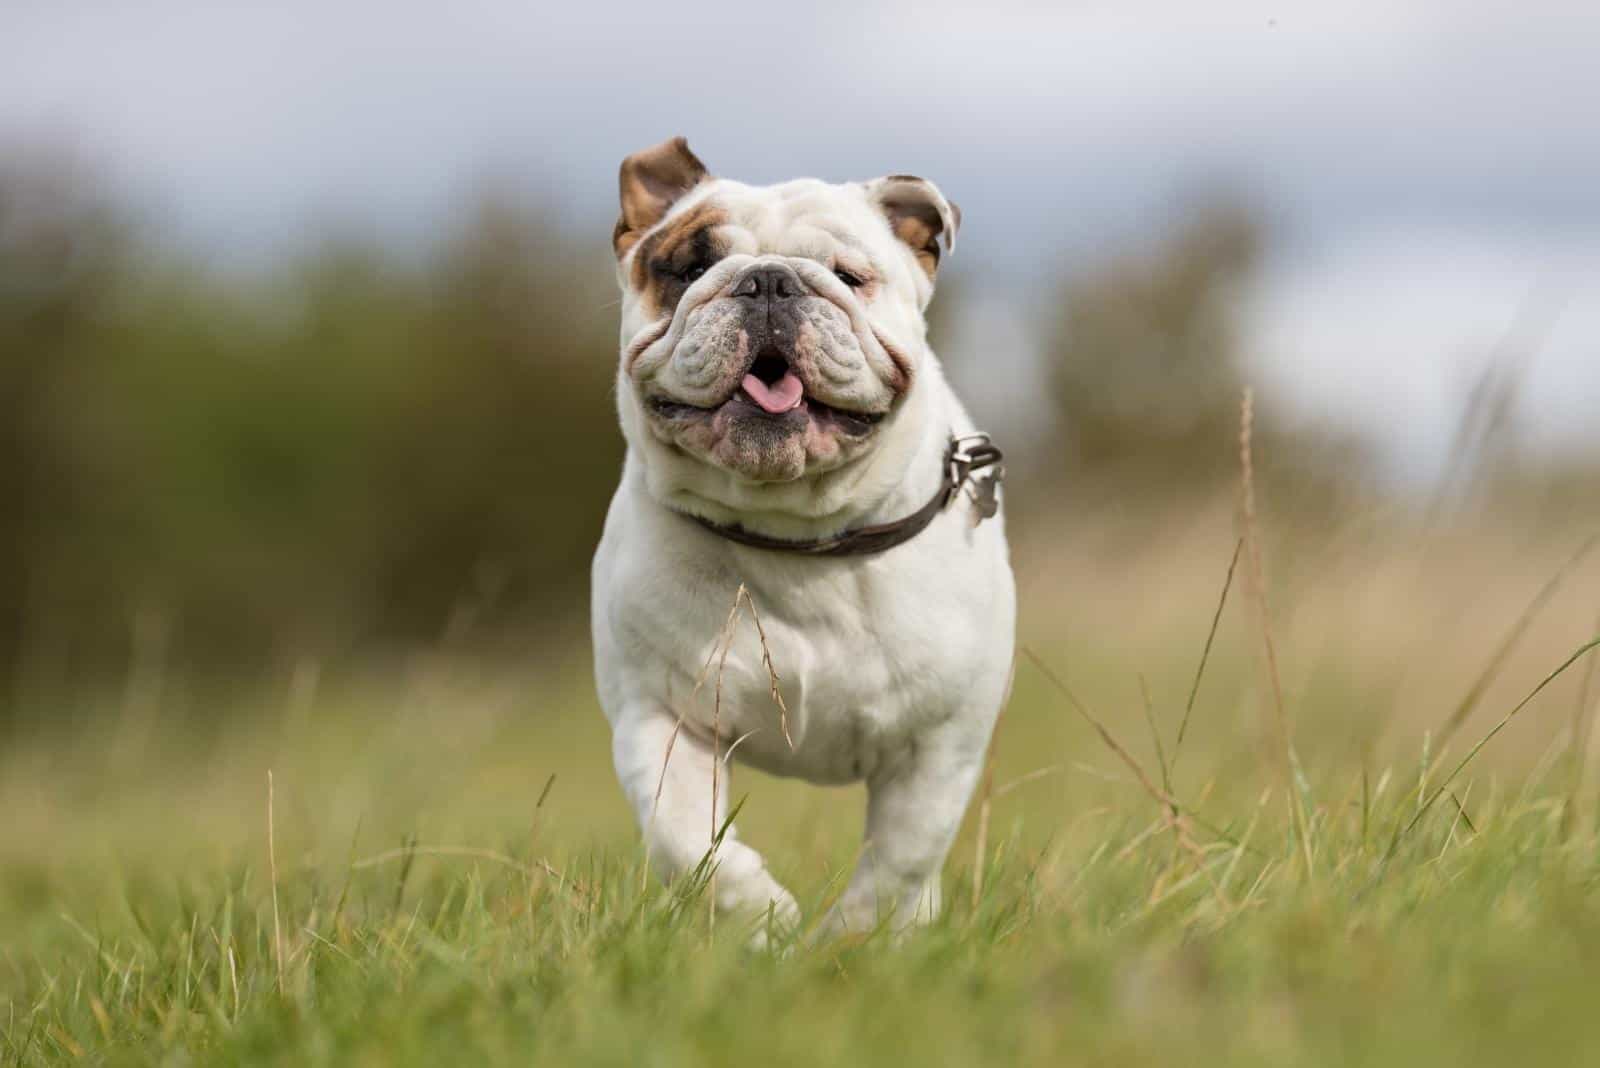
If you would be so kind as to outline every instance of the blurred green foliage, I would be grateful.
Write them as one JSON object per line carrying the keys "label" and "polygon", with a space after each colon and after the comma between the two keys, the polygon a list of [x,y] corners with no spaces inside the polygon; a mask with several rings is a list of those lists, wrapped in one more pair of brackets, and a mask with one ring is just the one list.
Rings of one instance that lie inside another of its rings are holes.
{"label": "blurred green foliage", "polygon": [[[1238,477],[1241,395],[1250,381],[1243,314],[1268,252],[1269,236],[1259,215],[1239,202],[1222,199],[1192,204],[1162,241],[1095,265],[1061,284],[1046,359],[1059,436],[1054,477],[1067,477],[1076,489],[1111,491],[1124,500],[1211,492]],[[1288,423],[1268,404],[1257,405],[1254,435],[1258,472],[1276,489],[1280,502],[1298,511],[1320,512],[1370,479],[1373,459],[1349,434]]]}
{"label": "blurred green foliage", "polygon": [[355,240],[333,238],[273,275],[233,276],[181,260],[143,237],[66,165],[26,160],[0,174],[0,552],[0,668],[46,687],[97,669],[121,670],[144,632],[185,662],[240,666],[339,653],[357,642],[431,640],[497,614],[539,625],[565,618],[586,587],[587,564],[622,455],[610,399],[616,347],[609,250],[603,240],[580,242],[507,197],[487,194],[434,246],[411,258]]}
{"label": "blurred green foliage", "polygon": [[1126,466],[1165,471],[1178,458],[1187,475],[1227,463],[1227,452],[1219,447],[1237,426],[1240,391],[1244,382],[1235,312],[1241,287],[1249,280],[1261,253],[1263,235],[1253,216],[1233,206],[1220,206],[1200,211],[1158,249],[1104,266],[1066,285],[1055,337],[1052,383],[1072,464],[1089,470]]}

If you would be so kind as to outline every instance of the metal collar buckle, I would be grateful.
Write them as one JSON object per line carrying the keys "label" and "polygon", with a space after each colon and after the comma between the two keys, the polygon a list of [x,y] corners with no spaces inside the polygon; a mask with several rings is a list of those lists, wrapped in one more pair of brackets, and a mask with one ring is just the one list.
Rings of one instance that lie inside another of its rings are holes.
{"label": "metal collar buckle", "polygon": [[[1003,455],[987,433],[977,432],[952,437],[947,456],[948,505],[966,490],[978,513],[976,522],[993,517],[998,511],[998,489],[1004,477]],[[973,479],[974,472],[993,467],[991,474]]]}

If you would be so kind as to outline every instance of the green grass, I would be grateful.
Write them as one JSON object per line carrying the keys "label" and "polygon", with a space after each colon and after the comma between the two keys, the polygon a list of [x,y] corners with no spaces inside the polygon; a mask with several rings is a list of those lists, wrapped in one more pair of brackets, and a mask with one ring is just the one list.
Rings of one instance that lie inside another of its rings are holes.
{"label": "green grass", "polygon": [[[316,695],[130,694],[124,707],[41,705],[5,741],[0,788],[0,1064],[977,1064],[1574,1064],[1600,1061],[1592,976],[1600,951],[1600,851],[1590,807],[1569,810],[1565,699],[1541,694],[1439,794],[1444,777],[1515,701],[1472,721],[1456,753],[1422,756],[1420,733],[1375,739],[1373,710],[1333,723],[1334,711],[1382,702],[1382,693],[1333,661],[1315,664],[1293,688],[1306,842],[1296,842],[1245,651],[1225,630],[1180,751],[1174,748],[1200,642],[1148,665],[1157,755],[1126,661],[1076,642],[1074,661],[1046,655],[1156,785],[1169,775],[1189,830],[1183,848],[1161,807],[1037,668],[1024,661],[997,743],[985,834],[976,804],[945,873],[947,913],[928,931],[750,953],[736,923],[711,921],[698,881],[663,888],[644,875],[632,825],[610,776],[606,730],[582,678],[488,678],[449,664],[400,680],[324,686]],[[838,889],[857,847],[860,793],[769,781],[739,771],[740,825],[815,916]],[[267,836],[267,769],[274,782],[272,851]],[[1545,672],[1515,682],[1525,694]]]}

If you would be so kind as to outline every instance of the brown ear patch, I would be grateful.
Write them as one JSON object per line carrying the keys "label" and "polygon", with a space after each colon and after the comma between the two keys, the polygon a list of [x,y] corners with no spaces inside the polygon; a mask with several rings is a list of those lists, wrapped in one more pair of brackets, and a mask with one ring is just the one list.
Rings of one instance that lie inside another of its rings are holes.
{"label": "brown ear patch", "polygon": [[945,198],[934,184],[924,179],[908,175],[891,175],[869,184],[872,195],[885,215],[895,236],[912,250],[924,272],[931,278],[935,277],[941,258],[941,242],[945,251],[953,247],[955,235],[960,223],[960,210]]}
{"label": "brown ear patch", "polygon": [[613,245],[618,258],[626,254],[644,233],[660,221],[675,202],[710,176],[704,164],[690,151],[685,138],[679,136],[627,157],[621,165],[619,175],[620,215],[613,233]]}

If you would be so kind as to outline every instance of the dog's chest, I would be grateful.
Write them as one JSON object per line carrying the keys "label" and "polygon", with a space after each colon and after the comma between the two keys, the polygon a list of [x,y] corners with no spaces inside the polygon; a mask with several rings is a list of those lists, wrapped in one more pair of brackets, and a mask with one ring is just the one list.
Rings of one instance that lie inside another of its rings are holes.
{"label": "dog's chest", "polygon": [[[744,580],[747,593],[727,626],[733,598],[692,597],[695,609],[679,599],[677,618],[664,617],[656,634],[673,634],[670,654],[689,693],[674,696],[676,708],[701,734],[715,733],[739,760],[772,772],[824,782],[847,782],[869,777],[908,754],[924,729],[954,714],[976,678],[991,668],[980,633],[985,612],[964,589],[917,570],[872,564],[831,568],[821,574],[813,561],[791,571],[777,568]],[[786,716],[771,692],[774,673]]]}

